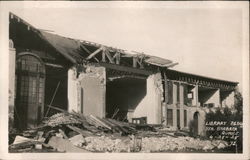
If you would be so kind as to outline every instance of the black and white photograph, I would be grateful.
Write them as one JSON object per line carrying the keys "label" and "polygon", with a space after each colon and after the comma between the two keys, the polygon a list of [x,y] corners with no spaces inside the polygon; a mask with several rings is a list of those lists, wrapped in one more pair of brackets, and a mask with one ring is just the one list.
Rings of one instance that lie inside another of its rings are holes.
{"label": "black and white photograph", "polygon": [[70,153],[92,154],[91,158],[103,153],[112,155],[116,153],[130,155],[137,154],[145,156],[150,155],[174,154],[181,153],[184,160],[186,155],[208,155],[228,156],[232,158],[238,155],[239,159],[248,159],[249,129],[249,57],[249,3],[245,1],[237,2],[193,2],[189,1],[181,2],[155,2],[143,1],[135,2],[131,1],[127,2],[108,1],[101,2],[2,2],[1,16],[5,23],[1,31],[4,41],[5,49],[1,58],[1,66],[5,67],[1,72],[1,78],[6,82],[0,84],[4,91],[6,105],[1,106],[1,121],[6,142],[2,142],[0,148],[9,156],[28,154],[30,156],[41,153],[48,155],[62,155]]}

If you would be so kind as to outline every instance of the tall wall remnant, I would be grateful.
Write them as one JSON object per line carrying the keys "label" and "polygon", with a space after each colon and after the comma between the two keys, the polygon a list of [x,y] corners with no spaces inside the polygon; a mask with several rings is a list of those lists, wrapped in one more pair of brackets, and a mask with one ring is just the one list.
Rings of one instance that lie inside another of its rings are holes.
{"label": "tall wall remnant", "polygon": [[15,68],[16,50],[14,47],[14,44],[12,40],[10,38],[9,43],[9,119],[10,117],[9,122],[9,124],[11,127],[14,119],[14,107],[15,103],[14,105],[15,97]]}
{"label": "tall wall remnant", "polygon": [[73,111],[72,110],[88,115],[92,114],[101,117],[105,117],[105,104],[106,82],[106,74],[105,69],[104,67],[100,67],[88,65],[89,66],[85,66],[84,70],[77,73],[76,68],[71,68],[68,72],[68,87],[69,89],[68,94],[69,106],[69,110]]}
{"label": "tall wall remnant", "polygon": [[71,67],[68,71],[68,110],[71,111],[79,111],[80,109],[80,105],[78,103],[78,92],[79,92],[78,90],[79,82],[77,78],[77,71],[75,67]]}
{"label": "tall wall remnant", "polygon": [[146,95],[142,101],[140,103],[135,109],[133,113],[133,117],[147,117],[147,123],[152,124],[160,124],[161,122],[161,117],[162,111],[161,113],[162,103],[162,97],[163,91],[161,74],[160,73],[156,73],[151,75],[147,78],[147,84]]}

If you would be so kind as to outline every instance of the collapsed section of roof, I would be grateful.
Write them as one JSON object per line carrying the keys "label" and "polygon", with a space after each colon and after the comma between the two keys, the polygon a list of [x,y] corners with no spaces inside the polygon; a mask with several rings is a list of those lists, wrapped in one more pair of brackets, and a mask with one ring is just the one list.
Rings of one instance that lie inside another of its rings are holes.
{"label": "collapsed section of roof", "polygon": [[173,63],[172,61],[158,57],[154,56],[149,56],[146,60],[145,58],[145,62],[150,64],[162,67],[171,67],[175,65],[177,65],[177,63]]}
{"label": "collapsed section of roof", "polygon": [[[98,61],[113,63],[120,64],[120,59],[124,57],[124,61],[132,61],[130,62],[125,62],[126,64],[130,64],[134,67],[138,65],[142,69],[145,65],[143,64],[161,67],[172,67],[178,63],[174,63],[170,60],[158,57],[136,52],[131,52],[124,50],[103,45],[87,41],[73,39],[50,33],[36,28],[12,13],[10,13],[10,19],[17,19],[19,23],[25,24],[28,28],[33,30],[37,34],[39,35],[41,39],[45,41],[61,54],[67,59],[73,63],[80,63],[85,60],[85,61],[89,61],[100,62]],[[106,58],[108,60],[105,60],[105,56]],[[103,54],[102,56],[99,54]],[[116,61],[115,59],[119,59]]]}
{"label": "collapsed section of roof", "polygon": [[[10,29],[10,36],[12,32],[21,32],[18,36],[20,44],[24,42],[29,36],[33,36],[38,37],[45,43],[58,52],[57,54],[61,55],[68,61],[74,64],[80,64],[84,62],[94,62],[99,64],[103,63],[113,69],[125,70],[120,67],[128,67],[136,72],[141,73],[147,75],[151,74],[152,68],[160,67],[165,69],[168,74],[168,78],[175,80],[183,81],[195,84],[200,83],[205,84],[209,86],[216,87],[220,87],[223,89],[227,88],[233,89],[238,84],[235,82],[225,81],[216,79],[182,72],[166,69],[174,66],[178,64],[173,62],[170,60],[134,51],[129,51],[107,46],[100,44],[82,40],[73,39],[50,33],[40,29],[36,28],[17,16],[10,12],[10,25],[16,25],[16,27]],[[21,27],[23,29],[16,30]],[[41,45],[37,47],[45,47]],[[24,30],[26,30],[24,35]],[[213,83],[218,82],[220,83]]]}
{"label": "collapsed section of roof", "polygon": [[82,59],[84,58],[79,54],[81,53],[80,48],[80,44],[78,41],[71,39],[60,36],[53,34],[42,31],[39,31],[41,38],[46,41],[60,53],[63,55],[72,62],[76,62]]}

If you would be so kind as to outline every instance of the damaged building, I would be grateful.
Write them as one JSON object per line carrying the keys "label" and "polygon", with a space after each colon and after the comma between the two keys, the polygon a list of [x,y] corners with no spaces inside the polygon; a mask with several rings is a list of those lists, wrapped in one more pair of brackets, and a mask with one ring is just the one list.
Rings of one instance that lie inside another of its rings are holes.
{"label": "damaged building", "polygon": [[82,40],[78,40],[64,37],[42,30],[36,28],[19,17],[10,12],[9,35],[9,49],[10,65],[9,86],[10,100],[9,111],[10,115],[14,115],[14,127],[21,129],[36,127],[44,117],[50,116],[57,112],[53,106],[69,111],[75,111],[87,115],[94,115],[100,117],[106,117],[128,122],[135,123],[161,124],[176,129],[185,129],[189,130],[192,128],[195,134],[200,135],[204,134],[204,127],[206,110],[210,108],[230,106],[234,106],[234,92],[238,83],[176,71],[171,68],[178,64],[170,60],[133,51],[128,51]]}

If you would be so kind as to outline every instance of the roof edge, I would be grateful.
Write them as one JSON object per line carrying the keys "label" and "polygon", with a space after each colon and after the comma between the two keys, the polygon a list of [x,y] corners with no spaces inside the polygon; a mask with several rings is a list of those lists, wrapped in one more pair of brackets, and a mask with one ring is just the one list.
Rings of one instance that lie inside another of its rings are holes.
{"label": "roof edge", "polygon": [[210,77],[196,74],[186,72],[170,69],[166,69],[168,70],[176,72],[183,74],[187,74],[192,76],[196,76],[199,77],[213,80],[218,81],[222,81],[226,83],[231,83],[237,85],[239,84],[239,82],[229,81],[217,78]]}

